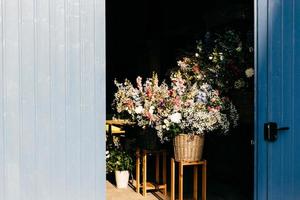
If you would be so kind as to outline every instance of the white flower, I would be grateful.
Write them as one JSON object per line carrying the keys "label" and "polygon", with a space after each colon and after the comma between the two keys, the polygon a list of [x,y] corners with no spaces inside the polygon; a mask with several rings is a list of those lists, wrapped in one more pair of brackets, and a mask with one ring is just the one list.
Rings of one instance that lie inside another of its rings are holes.
{"label": "white flower", "polygon": [[254,74],[254,69],[252,68],[247,68],[249,69],[245,70],[245,75],[246,73],[247,78],[251,78]]}
{"label": "white flower", "polygon": [[176,123],[180,123],[181,122],[181,118],[182,118],[181,114],[176,112],[177,113],[173,113],[173,114],[169,116],[169,119],[172,121],[170,122]]}
{"label": "white flower", "polygon": [[164,119],[164,121],[163,121],[165,125],[167,125],[168,126],[170,122],[168,121],[170,120]]}
{"label": "white flower", "polygon": [[149,113],[153,114],[154,110],[154,106],[150,106]]}
{"label": "white flower", "polygon": [[211,56],[209,56],[209,60],[212,60],[214,58]]}
{"label": "white flower", "polygon": [[142,113],[144,109],[143,108],[142,106],[139,106],[135,108],[135,113],[140,114]]}
{"label": "white flower", "polygon": [[195,53],[195,57],[199,57],[200,56],[199,53]]}

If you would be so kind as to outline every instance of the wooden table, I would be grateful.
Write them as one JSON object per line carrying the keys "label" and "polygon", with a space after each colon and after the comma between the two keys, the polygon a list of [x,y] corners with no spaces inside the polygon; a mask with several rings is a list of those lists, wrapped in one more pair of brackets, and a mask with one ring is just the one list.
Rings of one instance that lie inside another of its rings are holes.
{"label": "wooden table", "polygon": [[122,129],[123,126],[128,125],[133,125],[136,123],[132,122],[131,122],[127,120],[119,119],[116,119],[112,120],[106,120],[106,128],[107,126],[106,130],[110,136],[111,135],[125,134],[125,131],[123,130]]}
{"label": "wooden table", "polygon": [[[201,161],[190,162],[186,161],[176,161],[179,165],[178,175],[179,179],[179,200],[183,200],[183,170],[184,166],[193,166],[194,168],[193,193],[193,199],[196,200],[198,199],[198,166],[202,164],[202,196],[201,200],[206,200],[206,176],[207,162],[208,161],[205,160]],[[173,157],[171,160],[171,200],[175,200],[175,160]]]}

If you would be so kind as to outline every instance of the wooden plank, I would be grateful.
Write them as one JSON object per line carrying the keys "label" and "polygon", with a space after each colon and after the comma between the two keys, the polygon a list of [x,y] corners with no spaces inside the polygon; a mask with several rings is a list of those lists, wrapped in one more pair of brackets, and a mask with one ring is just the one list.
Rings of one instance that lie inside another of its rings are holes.
{"label": "wooden plank", "polygon": [[198,196],[198,167],[196,164],[193,168],[194,173],[193,174],[193,199],[195,200],[199,199],[197,198]]}
{"label": "wooden plank", "polygon": [[136,150],[136,192],[138,192],[139,194],[140,190],[140,150],[138,147]]}
{"label": "wooden plank", "polygon": [[[146,191],[151,190],[158,190],[165,189],[166,188],[166,184],[158,184],[150,182],[147,182],[146,185]],[[141,187],[144,187],[143,183],[142,185],[141,183]]]}
{"label": "wooden plank", "polygon": [[131,122],[127,120],[120,119],[117,119],[113,120],[106,120],[106,124],[109,125],[114,125],[118,126],[131,125],[136,124],[133,122]]}
{"label": "wooden plank", "polygon": [[179,192],[179,200],[183,200],[183,163],[181,162],[179,162],[179,168],[178,172],[179,180],[179,190],[178,188]]}
{"label": "wooden plank", "polygon": [[175,200],[175,162],[174,158],[171,158],[171,200]]}
{"label": "wooden plank", "polygon": [[202,200],[206,200],[206,196],[207,184],[207,161],[204,161],[204,164],[202,166]]}
{"label": "wooden plank", "polygon": [[123,134],[126,132],[120,128],[116,126],[110,125],[106,125],[106,132],[108,132],[110,134],[116,134],[114,135]]}
{"label": "wooden plank", "polygon": [[181,164],[185,166],[194,165],[202,165],[206,162],[204,161],[181,161],[183,163]]}
{"label": "wooden plank", "polygon": [[167,162],[166,164],[167,160],[167,155],[166,151],[164,152],[163,153],[163,184],[166,184],[167,182]]}
{"label": "wooden plank", "polygon": [[[167,163],[166,159],[167,161],[167,154],[165,150],[163,153],[163,184],[167,185],[167,171],[166,167],[167,169],[166,161]],[[163,193],[166,197],[167,194],[167,186],[166,187]]]}
{"label": "wooden plank", "polygon": [[144,198],[146,196],[147,188],[145,187],[147,182],[147,155],[146,151],[143,150],[142,156],[143,160],[142,162],[143,162],[142,166],[143,180],[143,184],[142,191],[143,189],[143,194]]}
{"label": "wooden plank", "polygon": [[160,161],[159,163],[160,159],[160,154],[158,153],[155,154],[156,158],[156,162],[155,171],[156,183],[158,183],[160,182],[159,178],[160,180],[159,174],[160,176]]}

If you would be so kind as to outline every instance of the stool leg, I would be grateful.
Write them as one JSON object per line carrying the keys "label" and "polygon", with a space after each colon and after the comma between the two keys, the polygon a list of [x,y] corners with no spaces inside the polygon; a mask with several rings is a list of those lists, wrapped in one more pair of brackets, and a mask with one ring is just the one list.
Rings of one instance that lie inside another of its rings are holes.
{"label": "stool leg", "polygon": [[179,171],[178,169],[179,173],[179,200],[183,200],[183,163],[181,162],[179,162]]}
{"label": "stool leg", "polygon": [[206,200],[206,190],[207,184],[206,186],[207,180],[206,174],[207,166],[207,161],[205,160],[203,165],[202,166],[202,200]]}
{"label": "stool leg", "polygon": [[140,193],[138,192],[140,192],[140,151],[138,147],[136,150],[136,192]]}
{"label": "stool leg", "polygon": [[167,193],[167,188],[166,173],[166,152],[163,152],[163,185],[165,185],[164,194],[166,197]]}
{"label": "stool leg", "polygon": [[143,196],[146,196],[147,184],[147,166],[146,168],[147,162],[147,155],[145,151],[143,151],[143,168],[142,166],[143,170],[143,187],[142,185],[143,192]]}
{"label": "stool leg", "polygon": [[171,160],[171,200],[175,200],[175,162],[173,157]]}
{"label": "stool leg", "polygon": [[198,194],[198,166],[196,166],[198,165],[194,166],[194,175],[193,180],[194,178],[193,183],[193,199],[196,200],[197,200]]}
{"label": "stool leg", "polygon": [[159,163],[160,158],[159,160],[160,156],[159,153],[156,153],[156,165],[155,169],[156,175],[156,184],[159,184],[159,178],[160,180],[159,175],[159,171],[160,161]]}

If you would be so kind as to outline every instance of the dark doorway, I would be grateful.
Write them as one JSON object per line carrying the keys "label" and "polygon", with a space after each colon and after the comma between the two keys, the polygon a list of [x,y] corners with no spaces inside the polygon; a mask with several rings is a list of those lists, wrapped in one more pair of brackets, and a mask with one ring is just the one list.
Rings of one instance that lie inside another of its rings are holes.
{"label": "dark doorway", "polygon": [[[250,0],[245,1],[235,0],[224,1],[220,0],[201,1],[197,0],[178,1],[141,0],[123,1],[110,0],[106,2],[107,38],[107,48],[106,86],[107,93],[106,97],[108,118],[112,112],[111,105],[115,89],[113,81],[117,79],[122,81],[126,78],[133,81],[138,76],[150,77],[153,70],[157,72],[161,79],[165,78],[169,70],[177,65],[176,61],[183,51],[188,51],[195,46],[195,41],[203,38],[207,32],[215,33],[221,33],[227,30],[236,30],[254,46],[254,2]],[[253,87],[245,94],[232,94],[232,99],[240,113],[240,119],[239,126],[233,130],[228,136],[214,136],[207,138],[204,155],[208,162],[208,199],[233,200],[253,199],[253,147],[251,143],[253,136]]]}

